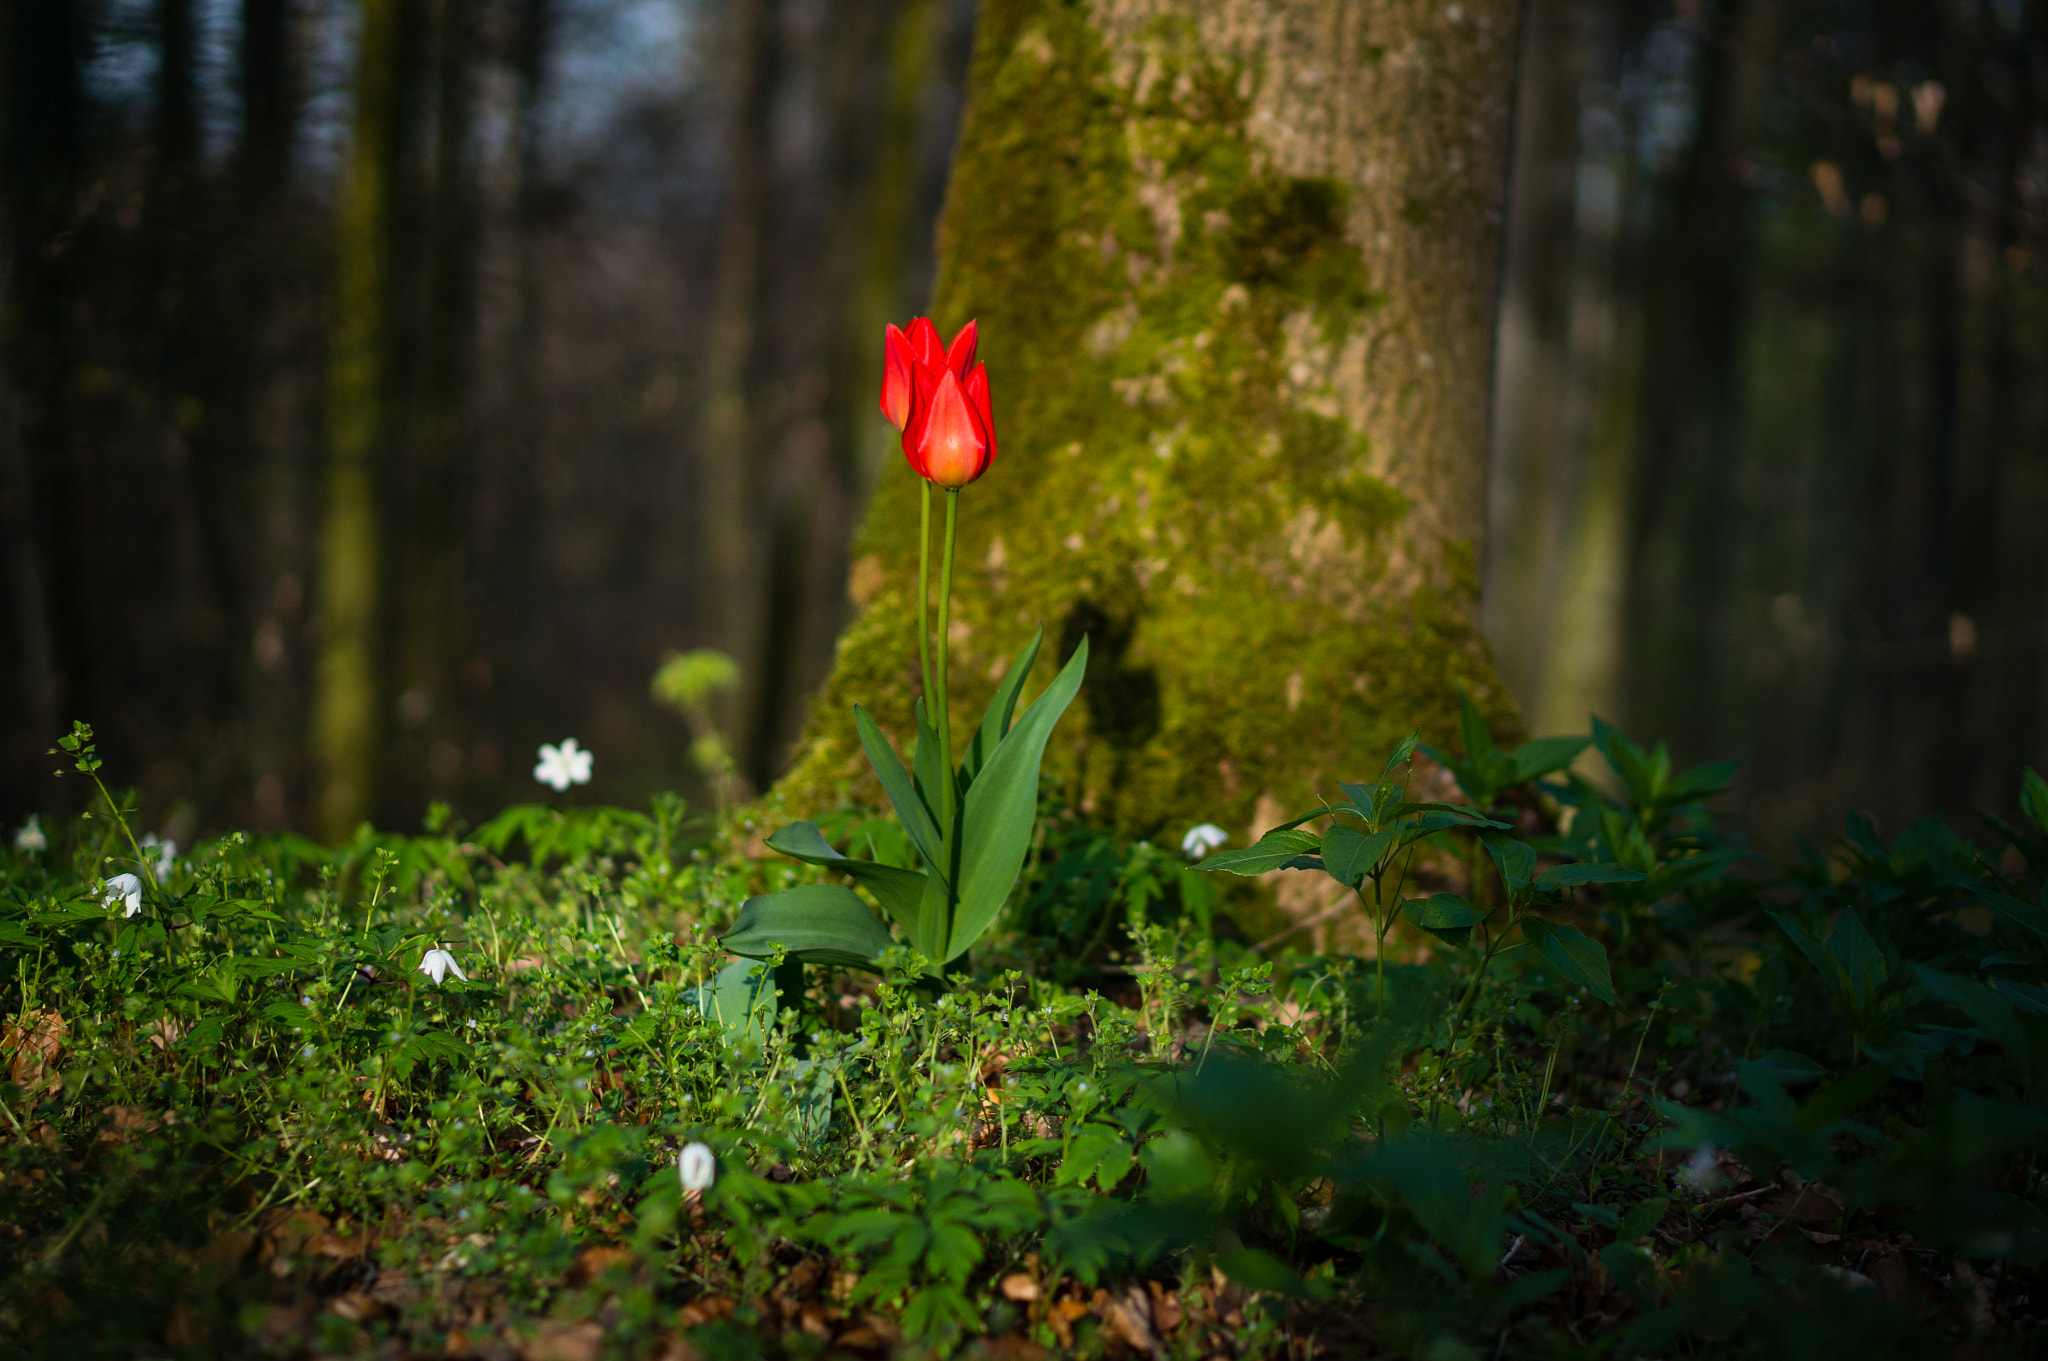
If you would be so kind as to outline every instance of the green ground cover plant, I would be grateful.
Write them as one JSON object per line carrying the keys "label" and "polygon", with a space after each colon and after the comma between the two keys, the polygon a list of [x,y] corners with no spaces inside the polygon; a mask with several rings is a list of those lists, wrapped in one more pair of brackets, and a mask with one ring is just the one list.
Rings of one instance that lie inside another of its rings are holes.
{"label": "green ground cover plant", "polygon": [[[869,864],[912,871],[918,856],[895,817],[850,809],[816,824],[827,855],[764,857],[744,811],[717,827],[668,798],[645,811],[524,805],[470,829],[437,810],[419,835],[371,834],[330,850],[290,836],[223,836],[180,857],[146,841],[80,727],[62,757],[95,792],[85,814],[26,827],[0,859],[0,1348],[19,1356],[1476,1356],[2025,1355],[2039,1347],[2048,1027],[2048,785],[2026,773],[2022,824],[1930,820],[1887,837],[1853,814],[1838,845],[1777,866],[1744,852],[1707,811],[1730,768],[1686,770],[1598,725],[1599,781],[1572,764],[1585,740],[1499,752],[1476,720],[1454,750],[1383,753],[1296,823],[1190,865],[1172,828],[1145,842],[1094,829],[1047,794],[1020,879],[969,960],[942,979],[902,927],[857,970],[821,963],[778,991],[786,951],[739,960],[717,942],[752,899],[813,883],[864,894]],[[1376,958],[1261,945],[1271,875],[1327,876]],[[679,1155],[707,1145],[716,1177],[685,1186]]]}

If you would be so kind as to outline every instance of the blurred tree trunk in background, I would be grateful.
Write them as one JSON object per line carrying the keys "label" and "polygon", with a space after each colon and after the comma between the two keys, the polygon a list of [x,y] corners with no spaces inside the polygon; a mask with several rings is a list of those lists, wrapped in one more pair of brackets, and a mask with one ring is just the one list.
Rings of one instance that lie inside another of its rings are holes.
{"label": "blurred tree trunk in background", "polygon": [[920,136],[932,73],[949,15],[940,0],[903,0],[894,6],[834,6],[818,36],[830,140],[823,222],[841,224],[830,243],[823,293],[830,302],[808,373],[761,376],[761,387],[789,394],[783,439],[768,487],[766,562],[770,573],[754,714],[742,753],[742,769],[762,788],[784,767],[801,728],[809,697],[828,672],[846,613],[846,548],[861,501],[891,452],[873,437],[889,429],[875,420],[875,362],[883,328],[925,304],[906,294],[906,262],[916,236]]}
{"label": "blurred tree trunk in background", "polygon": [[[779,0],[734,0],[728,13],[723,74],[728,85],[725,144],[727,187],[718,247],[717,280],[702,368],[701,412],[697,440],[704,466],[700,510],[708,570],[706,593],[712,602],[718,644],[740,664],[742,682],[727,698],[726,728],[743,763],[754,754],[761,722],[768,615],[770,608],[766,457],[757,389],[757,343],[768,262],[763,257],[773,190],[770,115],[780,58]],[[742,774],[757,780],[758,768],[743,768]]]}
{"label": "blurred tree trunk in background", "polygon": [[[1092,816],[1143,832],[1210,819],[1244,830],[1377,763],[1415,725],[1444,736],[1460,682],[1508,729],[1516,723],[1475,631],[1478,554],[1483,536],[1487,407],[1518,6],[1508,0],[1458,6],[1357,6],[1321,0],[1066,5],[1043,0],[989,0],[979,14],[970,103],[943,221],[936,316],[948,330],[978,316],[1002,452],[987,479],[963,493],[953,641],[959,723],[970,724],[1009,659],[1041,622],[1061,655],[1091,635],[1091,674],[1050,763]],[[891,459],[856,546],[853,585],[862,606],[812,713],[801,762],[780,788],[793,807],[817,808],[856,790],[873,799],[849,716],[857,699],[903,739],[915,694],[916,480]]]}
{"label": "blurred tree trunk in background", "polygon": [[336,224],[336,279],[328,365],[326,466],[323,480],[316,604],[321,639],[311,718],[316,822],[323,836],[337,841],[368,813],[375,796],[381,741],[379,658],[380,467],[391,436],[389,413],[390,277],[400,153],[404,7],[400,0],[364,0],[356,57],[355,112],[343,196]]}
{"label": "blurred tree trunk in background", "polygon": [[464,634],[465,487],[472,483],[467,435],[476,344],[478,209],[472,153],[476,20],[474,0],[439,0],[419,12],[421,60],[415,63],[422,111],[411,123],[415,220],[409,226],[404,423],[391,505],[402,543],[396,555],[403,596],[396,604],[396,714],[404,731],[394,764],[401,777],[382,803],[395,818],[423,806],[431,795],[430,765],[446,765],[452,703]]}
{"label": "blurred tree trunk in background", "polygon": [[85,697],[90,671],[86,654],[87,622],[49,606],[72,574],[55,533],[77,472],[66,454],[70,431],[62,409],[70,387],[71,357],[66,316],[72,259],[62,232],[74,219],[82,165],[82,65],[89,41],[83,6],[69,0],[0,9],[0,537],[4,537],[12,636],[6,639],[29,730],[16,732],[4,757],[10,768],[27,769],[56,733],[60,705],[76,705]]}

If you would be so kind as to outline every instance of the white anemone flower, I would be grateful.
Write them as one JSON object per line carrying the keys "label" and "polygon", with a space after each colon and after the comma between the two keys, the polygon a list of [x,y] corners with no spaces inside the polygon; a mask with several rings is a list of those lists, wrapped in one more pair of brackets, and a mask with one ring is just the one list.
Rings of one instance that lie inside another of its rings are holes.
{"label": "white anemone flower", "polygon": [[16,849],[31,852],[39,852],[47,849],[47,838],[40,826],[39,815],[32,814],[24,825],[15,833],[14,842]]}
{"label": "white anemone flower", "polygon": [[451,971],[459,979],[467,981],[467,976],[449,951],[436,946],[426,952],[417,970],[427,974],[435,985],[440,985]]}
{"label": "white anemone flower", "polygon": [[1228,842],[1230,838],[1225,830],[1212,823],[1204,823],[1189,830],[1182,840],[1181,847],[1185,856],[1191,861],[1199,861]]}
{"label": "white anemone flower", "polygon": [[1677,1175],[1678,1179],[1698,1194],[1706,1194],[1717,1188],[1721,1181],[1718,1163],[1718,1150],[1710,1145],[1698,1148]]}
{"label": "white anemone flower", "polygon": [[571,786],[590,782],[594,758],[591,752],[579,748],[573,736],[560,745],[544,744],[539,747],[539,760],[532,774],[536,780],[559,791],[565,791]]}
{"label": "white anemone flower", "polygon": [[126,906],[124,916],[132,917],[140,913],[142,905],[143,888],[141,879],[133,873],[121,873],[104,881],[102,901],[108,906],[112,906],[119,900],[125,900]]}
{"label": "white anemone flower", "polygon": [[685,1190],[700,1192],[707,1189],[713,1184],[716,1174],[716,1160],[712,1148],[701,1142],[691,1142],[684,1147],[678,1157],[678,1167],[680,1179]]}
{"label": "white anemone flower", "polygon": [[[160,883],[170,877],[176,858],[177,844],[174,840],[166,838],[160,841],[156,834],[150,833],[145,835],[140,844],[145,852],[145,861],[150,862],[155,876]],[[152,848],[158,853],[153,857],[147,854]]]}

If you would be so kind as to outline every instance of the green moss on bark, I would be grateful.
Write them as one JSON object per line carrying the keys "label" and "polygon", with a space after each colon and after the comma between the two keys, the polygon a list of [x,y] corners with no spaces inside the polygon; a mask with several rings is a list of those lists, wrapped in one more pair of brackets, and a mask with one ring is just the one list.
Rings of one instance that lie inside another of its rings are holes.
{"label": "green moss on bark", "polygon": [[[1064,657],[1085,630],[1093,639],[1089,678],[1046,763],[1093,816],[1146,835],[1209,819],[1244,830],[1262,793],[1288,807],[1377,764],[1388,745],[1418,725],[1440,737],[1453,729],[1452,681],[1483,696],[1499,694],[1474,626],[1477,579],[1470,545],[1427,546],[1405,531],[1409,502],[1372,471],[1371,451],[1330,394],[1336,354],[1379,300],[1348,224],[1349,185],[1276,173],[1249,134],[1257,74],[1205,53],[1191,28],[1156,22],[1135,51],[1109,52],[1084,7],[1050,0],[994,0],[983,5],[967,120],[942,229],[938,319],[947,329],[976,316],[994,391],[1000,454],[987,478],[963,492],[952,646],[956,729],[966,731],[1012,655],[1042,622]],[[878,795],[851,731],[851,704],[861,702],[902,740],[918,686],[914,635],[918,480],[897,463],[885,472],[854,551],[864,610],[842,639],[832,677],[815,701],[799,762],[778,791],[793,812]]]}

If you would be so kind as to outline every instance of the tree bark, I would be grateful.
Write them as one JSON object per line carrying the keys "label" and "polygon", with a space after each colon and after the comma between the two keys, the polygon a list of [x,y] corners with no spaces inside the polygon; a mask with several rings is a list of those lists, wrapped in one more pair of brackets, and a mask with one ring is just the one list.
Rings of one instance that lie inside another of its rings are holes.
{"label": "tree bark", "polygon": [[385,354],[389,339],[389,279],[402,53],[400,0],[364,0],[357,58],[356,103],[351,151],[336,228],[337,260],[327,391],[328,446],[318,559],[317,601],[322,640],[316,673],[312,720],[316,825],[330,841],[344,837],[373,805],[381,734],[378,622],[380,536],[377,487],[378,461],[389,435]]}
{"label": "tree bark", "polygon": [[[1380,763],[1388,746],[1416,727],[1446,737],[1462,683],[1507,730],[1516,724],[1475,628],[1493,342],[1517,16],[1513,0],[1458,4],[1329,0],[1098,0],[992,0],[981,8],[967,114],[942,230],[936,317],[947,330],[977,316],[993,385],[1000,454],[987,479],[964,492],[952,645],[962,730],[1036,624],[1062,654],[1092,636],[1090,676],[1047,764],[1091,817],[1146,833],[1211,819],[1245,831]],[[802,760],[781,788],[791,809],[816,809],[854,792],[875,801],[850,721],[857,700],[904,739],[916,690],[917,481],[899,465],[886,472],[857,543],[852,579],[859,614],[812,713]]]}

